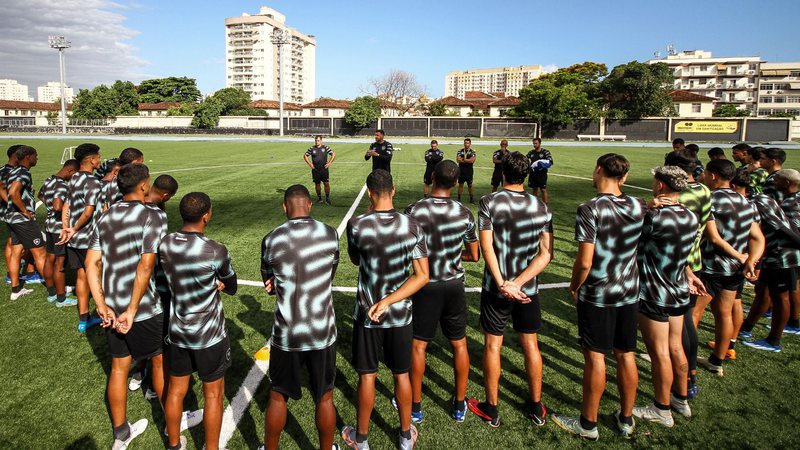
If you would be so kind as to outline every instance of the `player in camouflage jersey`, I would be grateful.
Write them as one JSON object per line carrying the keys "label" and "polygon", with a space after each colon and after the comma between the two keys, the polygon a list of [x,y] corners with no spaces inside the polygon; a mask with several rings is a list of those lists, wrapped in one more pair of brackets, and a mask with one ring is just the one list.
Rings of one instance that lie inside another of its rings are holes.
{"label": "player in camouflage jersey", "polygon": [[423,197],[427,199],[431,189],[433,171],[437,164],[443,160],[444,156],[443,152],[438,147],[438,140],[432,140],[430,144],[431,145],[430,149],[426,150],[424,155],[424,159],[426,163],[426,169],[423,178]]}
{"label": "player in camouflage jersey", "polygon": [[57,307],[73,306],[77,304],[77,299],[71,296],[67,297],[66,292],[64,268],[66,257],[66,250],[64,245],[57,245],[62,227],[61,214],[68,197],[67,181],[78,171],[79,167],[77,160],[71,159],[64,163],[61,170],[47,179],[42,186],[39,192],[39,198],[44,204],[46,211],[45,231],[46,235],[46,246],[47,256],[45,264],[44,275],[48,289],[48,301],[55,301]]}
{"label": "player in camouflage jersey", "polygon": [[102,324],[107,330],[111,369],[109,373],[107,395],[115,439],[113,449],[123,449],[147,427],[148,419],[142,419],[133,424],[127,423],[127,377],[133,359],[151,359],[153,387],[163,405],[166,381],[162,358],[163,342],[163,312],[155,285],[154,269],[159,245],[166,232],[166,224],[160,216],[143,204],[150,187],[149,171],[146,166],[128,164],[119,171],[117,182],[124,199],[112,205],[93,228],[85,262],[87,278]]}
{"label": "player in camouflage jersey", "polygon": [[[8,205],[8,189],[10,185],[9,178],[16,169],[18,165],[16,150],[23,145],[18,144],[16,145],[11,145],[7,150],[8,161],[4,166],[0,168],[0,221],[7,223],[6,216]],[[16,246],[20,245],[17,239],[9,230],[4,253],[7,270],[10,266],[10,260],[12,252],[12,246]],[[28,262],[26,269],[25,275],[20,275],[21,279],[26,281],[30,280],[37,281],[37,277],[32,263]],[[10,273],[7,271],[6,283],[10,283]]]}
{"label": "player in camouflage jersey", "polygon": [[335,152],[326,145],[323,145],[321,134],[315,137],[315,145],[309,148],[304,155],[304,160],[312,170],[312,180],[315,184],[315,188],[318,199],[318,202],[322,202],[320,183],[324,183],[325,195],[325,200],[326,204],[330,205],[330,195],[329,168],[333,163],[336,157]]}
{"label": "player in camouflage jersey", "polygon": [[763,187],[768,177],[768,172],[759,165],[762,158],[763,154],[766,149],[763,147],[752,147],[747,149],[746,154],[747,171],[750,177],[750,191],[754,193],[760,193],[763,191]]}
{"label": "player in camouflage jersey", "polygon": [[457,181],[459,172],[458,166],[452,160],[444,160],[436,165],[431,177],[432,185],[431,197],[409,205],[404,213],[418,222],[422,229],[427,245],[430,276],[430,282],[412,297],[414,315],[413,326],[414,333],[411,376],[412,394],[412,422],[421,423],[424,417],[421,407],[423,377],[426,367],[426,353],[429,342],[435,338],[437,325],[441,325],[442,333],[450,342],[453,351],[454,387],[451,416],[458,422],[464,421],[466,410],[466,392],[469,370],[469,358],[466,339],[467,309],[462,261],[479,261],[479,246],[474,217],[470,211],[460,203],[451,199],[451,192]]}
{"label": "player in camouflage jersey", "polygon": [[474,203],[473,183],[474,169],[474,165],[476,158],[476,152],[471,147],[471,138],[466,138],[463,142],[464,147],[457,152],[456,160],[459,166],[458,193],[458,201],[461,201],[464,183],[467,183],[468,191],[470,198],[470,203]]}
{"label": "player in camouflage jersey", "polygon": [[614,414],[617,426],[627,439],[633,434],[635,424],[632,414],[638,382],[638,373],[633,352],[636,348],[639,287],[639,273],[636,256],[644,219],[645,205],[641,199],[621,193],[621,187],[625,182],[630,165],[627,159],[620,154],[608,153],[599,158],[592,178],[598,194],[578,208],[575,230],[575,237],[579,244],[578,253],[573,269],[570,291],[577,305],[579,338],[584,354],[583,398],[580,418],[552,415],[555,423],[569,432],[591,440],[599,439],[597,424],[601,397],[605,389],[606,379],[605,355],[613,350],[617,363],[617,381],[619,388],[621,409]]}
{"label": "player in camouflage jersey", "polygon": [[233,296],[237,290],[237,279],[226,246],[204,236],[206,227],[212,216],[211,199],[204,193],[192,192],[182,198],[179,209],[183,222],[181,229],[164,237],[158,248],[158,257],[164,270],[172,294],[169,315],[167,360],[169,368],[169,388],[164,404],[170,448],[186,448],[186,438],[180,435],[184,396],[188,391],[191,375],[196,371],[203,385],[205,448],[211,450],[218,448],[222,420],[225,372],[231,365],[230,346],[226,330],[222,301],[219,291]]}
{"label": "player in camouflage jersey", "polygon": [[307,372],[311,391],[316,410],[315,416],[321,450],[335,448],[333,442],[336,425],[336,411],[333,401],[333,393],[336,371],[336,345],[337,333],[332,295],[332,283],[339,261],[338,234],[335,229],[309,216],[313,205],[308,189],[301,185],[293,185],[285,191],[283,206],[288,220],[273,230],[262,240],[261,273],[268,293],[276,295],[275,318],[273,323],[269,372],[271,385],[265,417],[265,449],[272,450],[278,449],[281,434],[286,422],[288,398],[301,399],[301,381],[303,372]]}
{"label": "player in camouflage jersey", "polygon": [[[395,191],[390,173],[379,168],[369,175],[366,182],[370,200],[370,211],[348,221],[348,254],[352,263],[359,266],[358,290],[354,314],[352,355],[354,368],[359,375],[357,418],[357,427],[346,426],[342,430],[342,438],[349,447],[362,450],[369,447],[367,439],[371,414],[374,405],[375,385],[380,353],[384,356],[384,363],[393,374],[401,427],[399,445],[400,450],[411,450],[417,438],[417,430],[411,423],[411,388],[408,373],[411,367],[412,325],[411,297],[428,282],[429,277],[426,241],[418,222],[394,210],[393,199]],[[413,271],[409,277],[409,265]]]}
{"label": "player in camouflage jersey", "polygon": [[502,183],[502,160],[508,152],[508,141],[504,139],[500,141],[500,149],[495,151],[492,156],[492,160],[494,167],[491,180],[492,192],[496,192],[498,188]]}

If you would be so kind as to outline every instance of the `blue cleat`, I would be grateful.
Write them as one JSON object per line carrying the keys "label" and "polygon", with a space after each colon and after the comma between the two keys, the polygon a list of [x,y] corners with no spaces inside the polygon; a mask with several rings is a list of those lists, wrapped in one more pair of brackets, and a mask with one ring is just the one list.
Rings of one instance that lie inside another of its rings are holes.
{"label": "blue cleat", "polygon": [[[417,412],[412,411],[411,415],[411,419],[413,423],[422,423],[424,419],[424,415],[422,411],[420,410],[421,411]],[[393,407],[397,410],[398,410],[397,401],[396,403],[396,398],[393,397],[391,401]]]}
{"label": "blue cleat", "polygon": [[783,333],[786,334],[796,335],[800,335],[800,327],[796,327],[786,326],[784,329]]}
{"label": "blue cleat", "polygon": [[745,342],[744,341],[744,345],[756,349],[760,350],[773,352],[778,353],[782,351],[782,347],[779,345],[775,345],[771,344],[765,340],[757,340],[759,341]]}
{"label": "blue cleat", "polygon": [[56,301],[55,305],[59,308],[68,307],[77,305],[77,298],[72,296],[68,296],[70,297],[66,297],[64,301],[60,302]]}
{"label": "blue cleat", "polygon": [[80,321],[78,325],[78,332],[85,333],[88,329],[100,324],[103,321],[97,317],[90,316],[88,321]]}
{"label": "blue cleat", "polygon": [[740,330],[738,334],[738,338],[741,339],[746,340],[753,339],[753,336],[752,331],[748,331]]}
{"label": "blue cleat", "polygon": [[37,272],[32,275],[24,277],[26,283],[36,283],[43,284],[44,282],[44,278],[40,275]]}
{"label": "blue cleat", "polygon": [[687,394],[688,399],[695,399],[699,393],[699,388],[697,384],[696,383],[690,385],[688,390],[687,392],[688,396]]}
{"label": "blue cleat", "polygon": [[47,297],[47,301],[50,303],[55,302],[57,300],[58,296],[56,295],[48,295]]}
{"label": "blue cleat", "polygon": [[456,421],[454,422],[460,423],[464,422],[466,415],[467,407],[467,403],[464,399],[461,410],[457,409],[456,406],[457,402],[454,397],[452,400],[452,418]]}

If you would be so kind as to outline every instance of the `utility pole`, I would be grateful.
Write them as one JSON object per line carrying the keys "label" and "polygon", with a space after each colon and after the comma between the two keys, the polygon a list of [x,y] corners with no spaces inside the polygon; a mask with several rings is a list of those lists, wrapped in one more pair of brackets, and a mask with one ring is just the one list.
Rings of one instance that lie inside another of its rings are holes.
{"label": "utility pole", "polygon": [[278,47],[278,57],[279,73],[278,77],[279,97],[279,130],[280,136],[284,136],[284,123],[283,119],[284,115],[284,76],[283,53],[283,47],[291,42],[291,31],[288,29],[275,28],[271,36],[271,42]]}
{"label": "utility pole", "polygon": [[60,77],[61,105],[61,111],[62,131],[63,135],[67,133],[67,117],[66,110],[65,87],[65,72],[64,53],[64,49],[70,48],[71,44],[64,36],[49,36],[48,40],[50,47],[59,50],[59,56]]}

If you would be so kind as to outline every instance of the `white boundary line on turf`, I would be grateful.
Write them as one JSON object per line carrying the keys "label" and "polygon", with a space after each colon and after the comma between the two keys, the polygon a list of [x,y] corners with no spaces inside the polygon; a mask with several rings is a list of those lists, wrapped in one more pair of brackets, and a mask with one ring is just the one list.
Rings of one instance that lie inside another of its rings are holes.
{"label": "white boundary line on turf", "polygon": [[[262,361],[256,360],[247,375],[242,384],[224,412],[222,420],[222,426],[220,434],[220,448],[226,448],[227,444],[232,437],[237,428],[238,423],[251,402],[255,392],[269,369],[269,361]],[[366,184],[364,184],[358,195],[345,215],[337,230],[340,237],[345,230],[348,222],[355,212],[367,190]],[[263,283],[247,280],[239,280],[240,284],[251,286],[263,287]],[[355,288],[332,288],[335,292],[344,289],[344,292],[355,292]]]}

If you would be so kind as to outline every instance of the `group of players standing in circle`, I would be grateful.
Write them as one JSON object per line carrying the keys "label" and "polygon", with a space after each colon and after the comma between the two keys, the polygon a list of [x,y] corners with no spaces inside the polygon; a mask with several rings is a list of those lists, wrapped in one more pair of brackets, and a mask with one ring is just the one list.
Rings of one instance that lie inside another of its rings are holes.
{"label": "group of players standing in circle", "polygon": [[[393,374],[395,387],[393,400],[400,417],[399,449],[413,449],[423,420],[422,393],[426,348],[439,327],[453,348],[454,379],[450,415],[457,422],[464,422],[468,410],[492,427],[500,426],[501,349],[506,325],[511,322],[523,348],[529,391],[527,415],[534,425],[545,426],[548,414],[557,425],[584,438],[597,440],[600,401],[606,384],[605,355],[614,352],[621,405],[614,418],[624,438],[634,434],[634,417],[673,427],[672,411],[690,418],[689,400],[696,397],[696,363],[719,375],[736,335],[748,337],[757,316],[741,325],[740,291],[746,277],[756,283],[755,316],[772,306],[772,328],[766,341],[746,342],[758,350],[780,351],[780,333],[800,331],[797,291],[800,238],[800,172],[781,168],[786,153],[779,149],[744,148],[740,170],[723,158],[701,166],[694,148],[677,146],[653,172],[653,199],[648,202],[621,192],[631,166],[624,156],[612,152],[599,157],[591,176],[598,195],[578,207],[575,228],[578,251],[568,289],[577,306],[578,333],[585,358],[581,415],[575,418],[548,413],[542,399],[542,360],[537,337],[542,325],[537,277],[553,259],[553,219],[547,202],[525,190],[525,181],[546,193],[546,171],[553,159],[537,139],[529,156],[507,150],[506,141],[494,155],[493,192],[480,198],[477,223],[471,211],[450,195],[457,184],[467,183],[472,201],[472,178],[461,175],[476,159],[468,139],[455,161],[445,160],[434,144],[426,153],[425,197],[399,213],[394,206],[395,185],[391,173],[392,148],[380,130],[365,157],[374,167],[366,181],[371,208],[347,223],[347,256],[359,269],[351,346],[352,364],[358,375],[357,424],[341,429],[341,440],[350,448],[366,450],[380,359]],[[83,332],[94,321],[106,328],[112,364],[107,387],[116,450],[123,449],[148,426],[146,418],[130,424],[126,418],[127,378],[133,361],[150,361],[152,385],[165,411],[169,449],[186,448],[181,431],[192,422],[181,408],[193,371],[203,380],[206,449],[218,449],[225,373],[232,363],[219,291],[234,295],[238,282],[226,247],[203,234],[212,216],[211,198],[200,192],[187,193],[180,202],[181,230],[167,234],[163,203],[177,192],[177,183],[152,184],[140,151],[126,148],[107,188],[95,182],[101,165],[99,146],[83,143],[58,174],[67,188],[42,191],[49,217],[62,217],[49,238],[53,248],[64,244],[72,266],[79,270],[77,291]],[[321,449],[335,448],[336,414],[332,394],[335,385],[337,334],[332,298],[332,281],[339,262],[339,236],[335,229],[311,217],[312,197],[303,185],[289,186],[282,204],[288,220],[262,239],[261,272],[266,292],[277,296],[271,341],[270,392],[265,418],[265,449],[278,448],[290,398],[300,398],[302,373],[308,373]],[[38,162],[35,148],[14,146],[15,167],[3,173],[1,191],[13,255],[30,249],[38,269],[45,273],[42,236],[33,232],[35,207],[29,169]],[[484,334],[483,369],[485,400],[466,398],[470,362],[466,344],[467,310],[462,261],[478,261],[482,253],[485,263],[480,304],[480,325]],[[640,329],[653,365],[654,405],[634,407],[639,374],[633,357]],[[306,155],[321,202],[321,182],[329,201],[328,169],[335,156],[318,138]],[[709,358],[697,358],[696,324],[707,302],[714,312],[716,341]],[[23,289],[11,264],[12,298]],[[96,305],[98,318],[88,317],[89,290]],[[49,280],[59,303],[66,294]]]}

